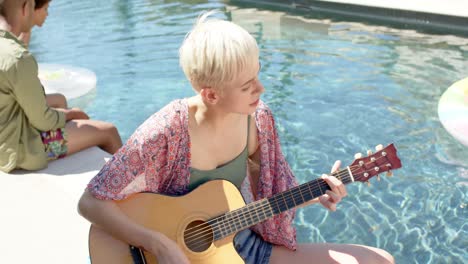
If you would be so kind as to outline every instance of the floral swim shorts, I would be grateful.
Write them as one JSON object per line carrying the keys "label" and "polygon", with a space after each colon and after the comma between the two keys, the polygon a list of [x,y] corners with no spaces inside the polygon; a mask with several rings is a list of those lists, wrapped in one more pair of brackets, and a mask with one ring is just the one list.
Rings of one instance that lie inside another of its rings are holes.
{"label": "floral swim shorts", "polygon": [[66,143],[67,143],[65,130],[63,127],[58,129],[49,131],[41,132],[41,137],[49,160],[54,160],[62,158],[66,156],[68,150]]}

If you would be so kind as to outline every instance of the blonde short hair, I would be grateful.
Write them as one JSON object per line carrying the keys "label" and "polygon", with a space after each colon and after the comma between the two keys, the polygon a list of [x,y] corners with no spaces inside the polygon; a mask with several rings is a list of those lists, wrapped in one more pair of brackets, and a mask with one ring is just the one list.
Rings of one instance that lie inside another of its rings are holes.
{"label": "blonde short hair", "polygon": [[259,50],[255,39],[243,28],[231,22],[223,20],[208,17],[216,12],[211,11],[201,15],[198,19],[193,28],[186,36],[184,42],[179,50],[180,60],[180,64],[186,76],[193,85],[195,90],[200,90],[204,85],[215,89],[219,89],[223,83],[231,81],[235,77],[243,70],[246,65],[259,58]]}

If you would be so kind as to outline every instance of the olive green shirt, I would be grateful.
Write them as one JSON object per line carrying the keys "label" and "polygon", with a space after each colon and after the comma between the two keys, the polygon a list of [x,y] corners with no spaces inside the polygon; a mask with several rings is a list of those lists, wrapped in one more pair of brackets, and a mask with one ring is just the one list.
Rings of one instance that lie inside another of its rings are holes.
{"label": "olive green shirt", "polygon": [[40,135],[40,131],[47,131],[65,127],[65,114],[48,107],[46,103],[45,93],[38,77],[38,66],[36,61],[21,41],[16,38],[11,32],[0,30],[0,171],[9,172],[16,168],[20,168],[28,170],[37,170],[47,166],[47,156]]}

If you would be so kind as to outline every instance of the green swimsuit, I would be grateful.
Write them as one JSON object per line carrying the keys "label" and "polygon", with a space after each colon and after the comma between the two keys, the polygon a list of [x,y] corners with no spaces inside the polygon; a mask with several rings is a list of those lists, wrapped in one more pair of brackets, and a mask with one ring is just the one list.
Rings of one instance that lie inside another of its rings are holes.
{"label": "green swimsuit", "polygon": [[[240,191],[241,185],[246,176],[247,169],[248,149],[249,132],[250,124],[250,116],[248,116],[248,128],[247,143],[245,149],[235,158],[229,162],[218,167],[212,170],[198,170],[190,167],[190,179],[188,187],[190,191],[191,191],[200,185],[208,181],[216,179],[223,179],[232,182]],[[246,264],[268,264],[269,262],[273,246],[272,244],[265,241],[258,235],[249,229],[245,229],[245,230],[238,232],[234,239],[234,245],[237,252],[242,257]]]}
{"label": "green swimsuit", "polygon": [[200,185],[208,181],[216,179],[223,179],[232,182],[239,190],[242,183],[246,176],[247,167],[248,151],[249,130],[250,124],[250,114],[248,117],[247,143],[245,149],[235,158],[229,162],[218,167],[212,170],[201,170],[190,168],[190,181],[188,186],[189,190],[193,190]]}

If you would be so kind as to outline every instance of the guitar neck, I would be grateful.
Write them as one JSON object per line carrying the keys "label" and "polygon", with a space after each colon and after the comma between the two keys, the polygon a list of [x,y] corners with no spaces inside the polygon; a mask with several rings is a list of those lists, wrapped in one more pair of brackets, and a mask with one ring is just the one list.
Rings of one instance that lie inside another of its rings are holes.
{"label": "guitar neck", "polygon": [[[247,205],[243,207],[225,214],[216,218],[211,220],[215,240],[223,239],[225,237],[255,225],[274,216],[310,201],[324,194],[331,187],[322,179],[316,179],[286,191],[277,194],[267,199],[266,198]],[[354,181],[353,176],[348,166],[347,168],[332,174],[345,184],[350,183]]]}

